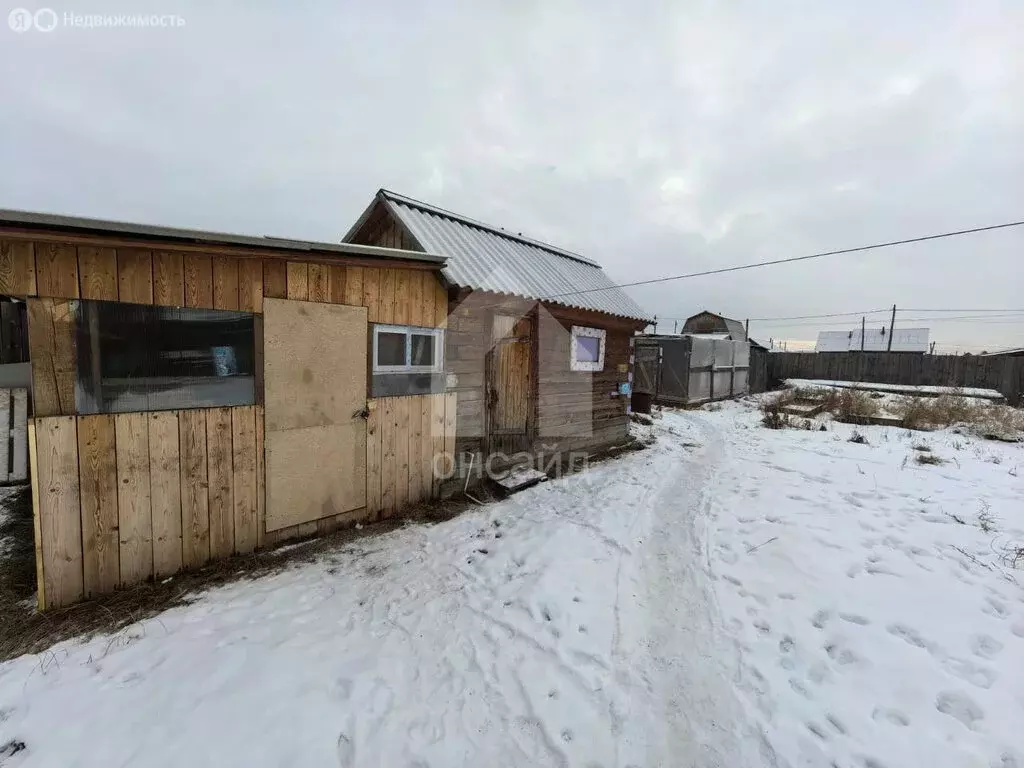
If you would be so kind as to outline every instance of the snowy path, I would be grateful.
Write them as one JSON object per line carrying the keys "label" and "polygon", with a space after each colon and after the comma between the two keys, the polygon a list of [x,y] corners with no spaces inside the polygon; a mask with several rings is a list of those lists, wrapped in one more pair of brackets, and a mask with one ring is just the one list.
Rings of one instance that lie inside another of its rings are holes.
{"label": "snowy path", "polygon": [[[858,427],[868,444],[849,443],[853,427],[832,423],[827,431],[767,430],[750,402],[694,416],[725,435],[725,458],[714,482],[711,531],[712,567],[723,616],[743,659],[738,684],[784,766],[983,768],[1024,768],[1024,571],[1009,568],[1002,553],[1010,544],[1024,545],[1024,444],[996,443],[946,431],[928,434],[881,427]],[[919,465],[915,458],[923,453],[939,457],[941,464]]]}
{"label": "snowy path", "polygon": [[190,607],[172,610],[121,633],[0,665],[0,744],[18,738],[27,748],[0,766],[126,765],[555,766],[754,766],[768,762],[732,688],[740,664],[734,643],[722,637],[709,580],[703,528],[710,501],[707,490],[723,449],[716,430],[671,413],[665,417],[656,448],[610,461],[582,475],[539,486],[503,502],[435,526],[417,526],[357,543],[312,565],[214,591]]}

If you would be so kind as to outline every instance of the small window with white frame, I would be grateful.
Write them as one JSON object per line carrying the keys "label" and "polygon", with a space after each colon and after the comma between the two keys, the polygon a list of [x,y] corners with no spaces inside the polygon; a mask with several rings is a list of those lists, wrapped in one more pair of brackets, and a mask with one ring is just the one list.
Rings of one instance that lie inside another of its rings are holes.
{"label": "small window with white frame", "polygon": [[571,330],[571,354],[570,367],[571,371],[592,372],[604,371],[606,331],[602,329],[579,326],[573,326]]}
{"label": "small window with white frame", "polygon": [[443,329],[408,326],[402,326],[377,324],[373,328],[373,354],[372,358],[374,374],[397,373],[435,373],[443,371]]}

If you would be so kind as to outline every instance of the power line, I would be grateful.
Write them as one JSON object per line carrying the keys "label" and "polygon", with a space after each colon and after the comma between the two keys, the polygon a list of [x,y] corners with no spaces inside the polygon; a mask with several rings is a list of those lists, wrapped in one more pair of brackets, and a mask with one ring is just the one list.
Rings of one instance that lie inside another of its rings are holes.
{"label": "power line", "polygon": [[993,313],[1016,312],[1024,312],[1024,308],[1012,309],[931,309],[909,308],[900,308],[900,311],[925,312],[943,313],[948,312],[980,312]]}
{"label": "power line", "polygon": [[678,275],[619,284],[610,286],[556,294],[540,297],[543,300],[637,286],[732,272],[762,267],[803,261],[831,256],[847,254],[945,238],[1024,225],[1024,221],[1012,222],[892,241],[863,246],[816,253],[802,256],[779,259]]}
{"label": "power line", "polygon": [[[832,313],[815,315],[792,316],[788,317],[749,318],[750,322],[758,322],[776,320],[807,319],[816,318],[824,318],[848,316],[858,316],[885,313],[891,312],[891,308],[884,308],[884,309],[849,312]],[[660,320],[685,320],[690,319],[687,317],[676,317],[659,314],[657,315]]]}

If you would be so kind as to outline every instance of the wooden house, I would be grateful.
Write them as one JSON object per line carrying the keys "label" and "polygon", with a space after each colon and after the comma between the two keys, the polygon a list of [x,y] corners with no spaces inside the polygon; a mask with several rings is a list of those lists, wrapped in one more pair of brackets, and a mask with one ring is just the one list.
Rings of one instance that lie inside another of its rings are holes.
{"label": "wooden house", "polygon": [[443,355],[449,296],[439,279],[444,258],[421,250],[239,236],[0,210],[0,294],[26,316],[32,399],[29,437],[40,607],[53,607],[296,537],[331,531],[341,525],[383,517],[439,492],[441,457],[454,449],[455,393],[444,393]]}
{"label": "wooden house", "polygon": [[459,467],[456,483],[479,479],[483,471],[507,465],[513,453],[543,469],[555,453],[566,459],[571,452],[591,452],[626,440],[628,433],[628,411],[633,335],[648,325],[650,316],[608,278],[599,265],[577,254],[381,189],[345,237],[345,242],[439,253],[448,258],[441,274],[448,291],[449,315],[445,354],[448,392],[457,392],[456,443]]}

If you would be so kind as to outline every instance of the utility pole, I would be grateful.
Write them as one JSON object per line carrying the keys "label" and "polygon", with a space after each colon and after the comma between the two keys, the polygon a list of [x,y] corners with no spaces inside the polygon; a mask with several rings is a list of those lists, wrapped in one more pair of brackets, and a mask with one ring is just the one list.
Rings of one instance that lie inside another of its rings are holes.
{"label": "utility pole", "polygon": [[748,341],[749,339],[749,319],[746,319],[745,324],[745,336],[746,334]]}
{"label": "utility pole", "polygon": [[892,349],[894,325],[896,313],[896,304],[893,305],[888,342],[887,351],[891,352]]}
{"label": "utility pole", "polygon": [[866,318],[862,316],[862,324],[861,347],[862,354],[865,350],[865,344],[866,322]]}
{"label": "utility pole", "polygon": [[677,320],[673,322],[675,323],[674,324],[673,332],[674,336],[677,332],[678,328],[678,322]]}

